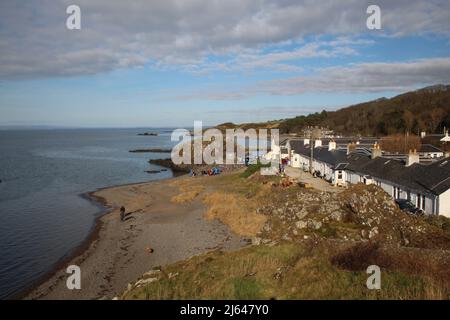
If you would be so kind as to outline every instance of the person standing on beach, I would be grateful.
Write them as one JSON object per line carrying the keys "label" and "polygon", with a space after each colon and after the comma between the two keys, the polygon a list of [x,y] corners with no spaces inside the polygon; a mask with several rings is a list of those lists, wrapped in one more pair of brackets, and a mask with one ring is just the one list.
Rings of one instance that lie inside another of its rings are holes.
{"label": "person standing on beach", "polygon": [[125,211],[126,211],[124,206],[123,205],[120,209],[120,217],[121,221],[124,221],[125,215]]}

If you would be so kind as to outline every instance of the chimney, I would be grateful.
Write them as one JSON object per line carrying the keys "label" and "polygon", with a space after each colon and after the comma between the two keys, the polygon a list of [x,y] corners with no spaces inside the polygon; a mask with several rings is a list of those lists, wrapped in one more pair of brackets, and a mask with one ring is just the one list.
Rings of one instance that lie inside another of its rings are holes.
{"label": "chimney", "polygon": [[348,155],[356,149],[356,144],[352,143],[349,143],[347,146],[347,155]]}
{"label": "chimney", "polygon": [[310,143],[310,139],[309,138],[305,138],[303,139],[304,145],[309,145]]}
{"label": "chimney", "polygon": [[314,141],[314,147],[316,148],[322,146],[322,140],[318,139]]}
{"label": "chimney", "polygon": [[379,145],[376,143],[375,143],[372,148],[371,151],[372,152],[371,155],[371,159],[374,159],[381,156],[382,154],[382,152]]}
{"label": "chimney", "polygon": [[419,153],[418,155],[415,148],[414,150],[410,150],[408,156],[407,154],[406,165],[407,167],[410,166],[415,163],[419,163],[420,160],[419,155]]}
{"label": "chimney", "polygon": [[427,137],[426,136],[426,132],[425,131],[421,131],[420,133],[420,137],[423,138]]}
{"label": "chimney", "polygon": [[331,151],[336,149],[336,142],[332,140],[330,140],[328,146],[328,151]]}

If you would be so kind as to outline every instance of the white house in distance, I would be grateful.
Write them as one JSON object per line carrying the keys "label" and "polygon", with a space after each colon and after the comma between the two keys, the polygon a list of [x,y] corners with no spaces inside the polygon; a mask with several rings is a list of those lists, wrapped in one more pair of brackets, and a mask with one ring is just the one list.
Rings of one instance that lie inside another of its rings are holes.
{"label": "white house in distance", "polygon": [[[378,145],[374,144],[368,153],[366,148],[359,148],[357,144],[353,143],[348,144],[346,149],[339,149],[334,140],[329,140],[327,145],[322,145],[322,140],[315,140],[313,151],[313,169],[317,175],[335,185],[345,185],[358,183],[375,184],[382,188],[396,199],[407,199],[427,214],[442,215],[450,217],[450,158],[443,158],[428,164],[419,163],[420,158],[418,152],[410,152],[404,160],[383,157]],[[285,142],[289,153],[291,166],[300,170],[309,170],[310,153],[311,151],[309,139],[292,139]]]}
{"label": "white house in distance", "polygon": [[444,151],[430,144],[422,144],[419,151],[418,152],[421,157],[426,157],[434,159],[435,158],[439,158],[444,157],[445,153]]}
{"label": "white house in distance", "polygon": [[441,138],[440,141],[443,142],[450,142],[450,137],[448,133],[448,130],[446,130],[444,135],[445,136]]}

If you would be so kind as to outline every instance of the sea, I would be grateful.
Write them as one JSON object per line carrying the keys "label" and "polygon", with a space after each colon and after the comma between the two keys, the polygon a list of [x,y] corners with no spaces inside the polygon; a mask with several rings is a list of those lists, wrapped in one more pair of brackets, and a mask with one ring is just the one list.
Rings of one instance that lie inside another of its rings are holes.
{"label": "sea", "polygon": [[[142,182],[173,177],[170,170],[150,174],[145,171],[159,170],[163,168],[148,163],[148,159],[159,159],[171,157],[169,153],[129,153],[134,149],[170,149],[175,143],[170,141],[171,128],[133,128],[131,129],[56,129],[0,130],[0,299],[7,299],[17,297],[26,290],[35,285],[56,266],[58,262],[72,254],[94,229],[96,218],[105,213],[105,208],[86,197],[86,193],[102,188],[117,185]],[[157,136],[143,136],[137,134],[150,131],[157,132]]]}

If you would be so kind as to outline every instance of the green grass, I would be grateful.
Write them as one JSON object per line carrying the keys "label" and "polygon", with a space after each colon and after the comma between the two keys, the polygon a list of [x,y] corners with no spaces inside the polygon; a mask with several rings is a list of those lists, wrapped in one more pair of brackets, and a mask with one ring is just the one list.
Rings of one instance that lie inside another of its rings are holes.
{"label": "green grass", "polygon": [[249,165],[246,169],[241,175],[242,178],[247,178],[254,174],[254,173],[258,171],[262,168],[266,168],[270,167],[271,164],[270,163],[266,164],[263,164],[259,162],[257,164],[253,164]]}
{"label": "green grass", "polygon": [[330,257],[335,253],[335,249],[309,243],[297,243],[272,246],[253,246],[227,253],[216,251],[168,266],[163,271],[167,274],[171,272],[179,272],[178,277],[169,280],[165,275],[157,282],[152,283],[144,288],[136,288],[125,294],[124,299],[313,299],[425,299],[448,298],[438,285],[426,277],[390,270],[382,270],[382,290],[369,290],[366,286],[367,274],[363,271],[347,271],[334,266],[330,261]]}
{"label": "green grass", "polygon": [[249,300],[260,299],[262,298],[261,293],[261,289],[259,283],[253,278],[244,278],[240,277],[233,280],[234,290],[234,297],[239,300]]}

